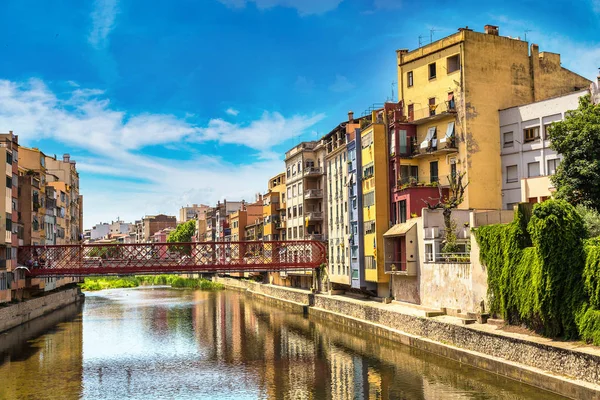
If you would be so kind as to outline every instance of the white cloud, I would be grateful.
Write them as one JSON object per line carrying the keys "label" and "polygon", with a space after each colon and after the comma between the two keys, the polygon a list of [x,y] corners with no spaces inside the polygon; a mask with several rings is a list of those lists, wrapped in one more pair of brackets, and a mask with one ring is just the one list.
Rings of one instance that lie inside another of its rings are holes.
{"label": "white cloud", "polygon": [[315,85],[314,81],[304,76],[298,76],[296,80],[294,85],[296,90],[299,92],[304,93],[310,93],[314,89]]}
{"label": "white cloud", "polygon": [[108,36],[114,27],[117,11],[117,0],[95,0],[94,4],[94,8],[91,14],[92,24],[91,30],[88,39],[89,43],[98,48],[104,47],[106,44]]}
{"label": "white cloud", "polygon": [[237,116],[239,114],[239,110],[237,110],[233,108],[232,109],[231,107],[226,110],[226,113],[233,116]]}
{"label": "white cloud", "polygon": [[254,3],[258,9],[269,9],[277,6],[282,7],[292,8],[296,9],[301,16],[322,14],[335,9],[344,0],[218,0],[223,4],[231,8],[244,8],[249,3]]}
{"label": "white cloud", "polygon": [[351,90],[356,86],[350,82],[349,81],[345,76],[337,74],[335,80],[333,84],[329,86],[329,90],[340,93],[345,92]]}
{"label": "white cloud", "polygon": [[[81,173],[81,192],[84,196],[84,223],[86,227],[119,216],[128,220],[138,219],[144,215],[162,212],[175,214],[181,205],[187,203],[213,203],[225,197],[231,200],[245,199],[253,202],[255,192],[265,192],[268,179],[285,169],[280,155],[274,152],[273,147],[295,136],[299,136],[323,118],[322,114],[309,117],[300,115],[287,118],[278,113],[265,112],[258,120],[243,124],[234,124],[221,119],[213,119],[204,128],[169,114],[145,114],[133,115],[114,109],[102,91],[77,87],[65,98],[60,98],[42,81],[33,79],[23,83],[0,80],[0,131],[14,130],[23,145],[36,145],[43,149],[43,139],[52,139],[64,144],[65,152],[70,152]],[[216,145],[220,143],[232,143],[259,151],[260,157],[246,164],[239,165],[218,155]],[[158,144],[164,149],[160,157],[143,154],[143,147]],[[207,143],[199,147],[197,143],[215,141],[215,150],[206,154]]]}

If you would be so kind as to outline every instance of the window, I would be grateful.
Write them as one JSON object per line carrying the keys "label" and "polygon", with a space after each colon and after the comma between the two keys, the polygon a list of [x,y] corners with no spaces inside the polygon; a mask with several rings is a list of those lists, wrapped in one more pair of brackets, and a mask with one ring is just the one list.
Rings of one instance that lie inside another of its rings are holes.
{"label": "window", "polygon": [[429,79],[431,80],[435,78],[436,78],[436,63],[433,63],[428,65],[429,69],[428,67],[429,71]]}
{"label": "window", "polygon": [[399,203],[399,218],[398,222],[401,223],[402,223],[406,222],[407,216],[407,205],[406,200],[401,200]]}
{"label": "window", "polygon": [[301,173],[302,170],[301,161],[298,161],[297,166],[298,173]]}
{"label": "window", "polygon": [[518,206],[519,203],[515,202],[516,203],[507,203],[507,210],[514,210],[515,207]]}
{"label": "window", "polygon": [[540,166],[539,162],[531,162],[533,163],[528,163],[528,176],[529,178],[536,177],[540,176]]}
{"label": "window", "polygon": [[376,269],[376,262],[374,256],[365,256],[365,269]]}
{"label": "window", "polygon": [[399,150],[400,154],[404,154],[404,155],[408,154],[408,142],[407,131],[405,130],[399,130]]}
{"label": "window", "polygon": [[295,176],[296,174],[296,167],[295,163],[292,167],[292,176]]}
{"label": "window", "polygon": [[298,236],[298,229],[299,228],[295,227],[293,229],[293,236],[295,240]]}
{"label": "window", "polygon": [[368,132],[370,133],[364,135],[361,139],[361,145],[363,149],[369,147],[373,142],[372,132]]}
{"label": "window", "polygon": [[374,174],[374,167],[373,163],[370,163],[363,167],[363,178],[366,179],[367,179],[373,176]]}
{"label": "window", "polygon": [[298,182],[298,195],[301,196],[303,192],[303,185],[301,181],[299,184]]}
{"label": "window", "polygon": [[293,217],[296,218],[297,216],[297,207],[295,206],[293,206]]}
{"label": "window", "polygon": [[6,162],[7,164],[11,164],[13,163],[13,159],[12,152],[10,152],[10,151],[6,153]]}
{"label": "window", "polygon": [[366,193],[363,196],[363,207],[369,207],[375,204],[374,190],[370,192]]}
{"label": "window", "polygon": [[296,192],[296,185],[293,185],[292,188],[292,197],[296,197],[297,193]]}
{"label": "window", "polygon": [[456,111],[454,96],[454,94],[453,92],[449,92],[448,95],[447,106],[447,110],[450,111]]}
{"label": "window", "polygon": [[11,232],[12,230],[12,214],[10,213],[6,213],[6,230],[7,232]]}
{"label": "window", "polygon": [[544,140],[548,140],[548,131],[549,129],[552,125],[552,123],[547,123],[549,124],[544,124],[543,129],[543,138]]}
{"label": "window", "polygon": [[547,174],[550,175],[554,175],[556,172],[560,159],[556,158],[558,159],[555,159],[547,160]]}
{"label": "window", "polygon": [[290,238],[291,240],[292,236],[292,229],[291,227],[287,229],[288,233],[287,234],[288,238]]}
{"label": "window", "polygon": [[506,148],[513,147],[513,132],[505,132],[503,135],[503,147]]}
{"label": "window", "polygon": [[451,176],[455,178],[456,178],[457,174],[457,170],[456,163],[451,163],[450,167],[451,171]]}
{"label": "window", "polygon": [[408,119],[409,121],[413,121],[414,119],[414,104],[409,104],[408,106],[408,110],[407,115],[408,113]]}
{"label": "window", "polygon": [[287,169],[287,178],[290,178],[291,175],[290,174],[291,172],[289,171],[291,171],[289,167]]}
{"label": "window", "polygon": [[523,130],[524,134],[524,141],[527,142],[534,141],[538,139],[539,139],[539,126],[535,126],[537,127],[527,128]]}
{"label": "window", "polygon": [[292,213],[291,209],[292,211],[291,207],[288,207],[288,218],[292,218]]}
{"label": "window", "polygon": [[509,183],[517,182],[518,180],[518,169],[517,165],[506,166],[506,173],[507,179],[506,177],[506,182]]}
{"label": "window", "polygon": [[435,98],[429,98],[429,115],[432,116],[436,115],[436,109],[437,107],[435,103]]}
{"label": "window", "polygon": [[447,58],[447,73],[449,74],[458,70],[460,70],[460,55],[458,54]]}
{"label": "window", "polygon": [[301,216],[303,215],[303,205],[299,205],[298,208],[298,215]]}
{"label": "window", "polygon": [[433,261],[433,244],[429,243],[430,244],[425,244],[425,260],[430,262]]}
{"label": "window", "polygon": [[413,80],[413,71],[409,71],[408,73],[407,71],[407,85],[408,87],[412,87],[414,83]]}
{"label": "window", "polygon": [[293,188],[289,187],[287,189],[287,197],[288,199],[292,198],[292,189]]}
{"label": "window", "polygon": [[298,230],[299,236],[299,238],[303,238],[303,234],[304,230],[303,227],[299,227],[299,232]]}
{"label": "window", "polygon": [[396,139],[397,131],[395,130],[391,130],[390,139],[390,155],[393,156],[396,154]]}
{"label": "window", "polygon": [[430,162],[430,181],[431,183],[440,181],[439,180],[438,171],[438,161],[432,161],[434,162]]}

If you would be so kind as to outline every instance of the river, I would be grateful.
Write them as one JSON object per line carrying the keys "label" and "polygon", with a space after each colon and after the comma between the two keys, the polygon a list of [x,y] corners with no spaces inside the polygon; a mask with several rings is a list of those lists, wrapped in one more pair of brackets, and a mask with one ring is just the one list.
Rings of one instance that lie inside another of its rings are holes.
{"label": "river", "polygon": [[557,399],[562,398],[526,385],[345,327],[281,309],[234,291],[207,292],[178,290],[165,288],[134,288],[87,293],[84,306],[73,305],[4,334],[0,334],[0,399],[350,399]]}

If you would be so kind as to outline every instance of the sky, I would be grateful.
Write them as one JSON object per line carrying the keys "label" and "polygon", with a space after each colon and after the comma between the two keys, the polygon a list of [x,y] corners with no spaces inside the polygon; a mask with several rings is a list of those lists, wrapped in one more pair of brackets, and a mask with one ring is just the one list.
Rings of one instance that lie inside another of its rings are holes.
{"label": "sky", "polygon": [[147,215],[162,213],[177,215],[179,207],[194,203],[214,204],[220,199],[254,201],[257,192],[266,192],[268,179],[284,170],[284,152],[303,140],[316,140],[346,119],[349,109],[359,116],[373,104],[397,99],[396,49],[414,49],[466,26],[480,32],[486,24],[498,25],[502,36],[521,37],[540,46],[540,50],[561,53],[563,66],[591,79],[597,75],[600,61],[600,0],[537,2],[527,0],[495,2],[444,0],[426,2],[397,0],[60,0],[52,1],[2,0],[0,6],[0,132],[14,131],[22,145],[41,148],[49,156],[70,153],[80,173],[80,191],[84,198],[84,227],[118,219],[133,221]]}

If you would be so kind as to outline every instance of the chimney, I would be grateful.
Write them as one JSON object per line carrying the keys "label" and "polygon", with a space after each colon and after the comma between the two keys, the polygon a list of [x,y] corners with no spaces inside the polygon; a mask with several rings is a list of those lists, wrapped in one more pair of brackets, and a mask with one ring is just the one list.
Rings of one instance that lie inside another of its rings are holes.
{"label": "chimney", "polygon": [[353,111],[349,111],[348,114],[348,121],[351,122],[352,122],[354,118],[354,114]]}
{"label": "chimney", "polygon": [[459,33],[460,32],[465,31],[472,31],[472,29],[471,29],[467,26],[463,28],[461,27],[462,28],[458,28]]}
{"label": "chimney", "polygon": [[484,29],[485,33],[486,34],[495,36],[499,36],[499,30],[498,26],[490,25],[485,25]]}
{"label": "chimney", "polygon": [[63,155],[63,162],[68,163],[70,163],[70,154],[66,153],[64,154]]}

